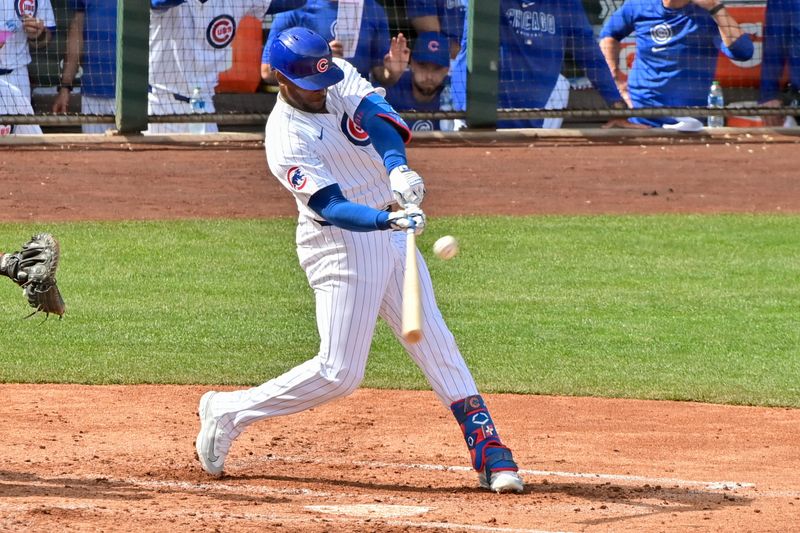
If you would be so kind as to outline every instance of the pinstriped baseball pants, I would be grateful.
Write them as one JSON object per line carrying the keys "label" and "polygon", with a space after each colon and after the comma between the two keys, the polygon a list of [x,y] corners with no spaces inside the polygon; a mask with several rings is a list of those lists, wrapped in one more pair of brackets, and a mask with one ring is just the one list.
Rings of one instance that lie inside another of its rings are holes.
{"label": "pinstriped baseball pants", "polygon": [[238,391],[220,393],[214,398],[214,414],[232,439],[250,424],[262,419],[299,412],[352,393],[363,379],[377,318],[383,318],[426,377],[440,400],[448,409],[452,402],[478,393],[474,380],[436,304],[429,271],[418,251],[423,317],[423,340],[415,345],[406,344],[401,337],[401,315],[406,243],[405,233],[380,231],[362,233],[345,231],[333,226],[319,227],[311,221],[299,224],[297,234],[298,256],[315,295],[317,324],[321,342],[317,356],[257,387]]}

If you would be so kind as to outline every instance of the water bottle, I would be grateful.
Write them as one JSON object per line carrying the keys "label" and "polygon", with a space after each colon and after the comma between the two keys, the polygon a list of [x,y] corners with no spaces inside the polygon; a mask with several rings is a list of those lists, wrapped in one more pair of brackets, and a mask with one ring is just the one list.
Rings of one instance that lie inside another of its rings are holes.
{"label": "water bottle", "polygon": [[[195,87],[190,98],[189,102],[193,113],[198,114],[205,114],[205,101],[203,98],[199,87]],[[201,122],[191,122],[189,125],[189,131],[193,134],[205,134],[205,124]]]}
{"label": "water bottle", "polygon": [[[722,88],[718,81],[713,81],[708,96],[708,108],[719,109],[724,108],[724,98]],[[708,115],[707,124],[709,128],[723,127],[725,124],[725,120],[723,115]]]}
{"label": "water bottle", "polygon": [[[440,96],[440,111],[453,111],[453,106],[451,86],[449,80],[446,80]],[[454,131],[455,127],[453,120],[443,119],[439,121],[439,126],[441,131]]]}
{"label": "water bottle", "polygon": [[797,116],[800,115],[800,89],[790,83],[787,85],[788,101],[788,105],[790,109],[790,114],[786,116],[783,127],[797,127]]}

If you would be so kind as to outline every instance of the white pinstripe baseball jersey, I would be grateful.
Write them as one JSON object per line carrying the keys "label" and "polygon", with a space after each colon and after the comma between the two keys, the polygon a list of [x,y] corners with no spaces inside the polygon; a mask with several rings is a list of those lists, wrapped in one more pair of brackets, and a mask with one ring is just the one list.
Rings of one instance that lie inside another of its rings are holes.
{"label": "white pinstripe baseball jersey", "polygon": [[49,0],[0,0],[0,39],[4,39],[4,43],[0,50],[0,69],[15,69],[26,66],[31,62],[30,47],[27,37],[22,27],[22,17],[26,15],[40,19],[51,32],[55,30],[56,25],[53,10]]}
{"label": "white pinstripe baseball jersey", "polygon": [[251,15],[262,18],[269,8],[272,0],[190,0],[169,9],[151,11],[149,64],[151,85],[189,97],[193,89],[198,86],[204,94],[211,95],[218,82],[219,74],[230,67],[232,58],[232,42],[235,36],[237,25],[244,16]]}
{"label": "white pinstripe baseball jersey", "polygon": [[366,134],[349,121],[364,95],[376,91],[347,61],[333,59],[345,73],[344,79],[327,90],[327,113],[310,113],[297,110],[281,99],[271,114],[266,127],[266,152],[270,169],[284,187],[294,195],[300,213],[296,239],[298,258],[315,293],[317,326],[320,337],[320,348],[315,357],[260,386],[245,390],[219,393],[214,398],[213,413],[228,436],[235,439],[248,424],[261,419],[298,412],[348,394],[357,388],[363,377],[376,322],[379,316],[385,320],[414,361],[422,370],[437,395],[445,406],[478,392],[476,385],[436,304],[430,276],[423,258],[418,251],[423,312],[423,340],[417,344],[406,344],[401,336],[402,292],[405,263],[405,232],[378,231],[354,232],[316,222],[320,217],[307,206],[308,198],[322,188],[337,182],[348,200],[380,208],[393,200],[385,168]]}

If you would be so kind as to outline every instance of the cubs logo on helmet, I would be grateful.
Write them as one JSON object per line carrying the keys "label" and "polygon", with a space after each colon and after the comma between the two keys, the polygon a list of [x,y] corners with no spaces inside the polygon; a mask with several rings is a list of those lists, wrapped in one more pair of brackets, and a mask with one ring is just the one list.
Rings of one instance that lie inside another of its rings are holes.
{"label": "cubs logo on helmet", "polygon": [[236,28],[235,20],[229,15],[219,15],[212,20],[208,26],[206,32],[206,39],[211,46],[217,49],[225,48],[229,45],[235,36]]}
{"label": "cubs logo on helmet", "polygon": [[298,191],[303,189],[307,182],[307,177],[298,166],[292,166],[287,173],[287,180],[289,184],[293,189]]}
{"label": "cubs logo on helmet", "polygon": [[35,16],[38,10],[38,0],[16,0],[14,3],[14,8],[16,13],[18,17],[27,16]]}
{"label": "cubs logo on helmet", "polygon": [[346,114],[343,115],[341,123],[341,129],[342,131],[350,142],[358,146],[368,146],[371,142],[368,133],[360,127]]}

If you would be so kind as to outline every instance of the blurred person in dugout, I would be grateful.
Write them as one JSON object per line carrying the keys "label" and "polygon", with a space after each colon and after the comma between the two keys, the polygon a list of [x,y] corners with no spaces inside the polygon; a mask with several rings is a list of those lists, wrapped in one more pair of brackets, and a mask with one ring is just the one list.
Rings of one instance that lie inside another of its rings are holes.
{"label": "blurred person in dugout", "polygon": [[[600,34],[600,46],[621,93],[632,108],[661,107],[706,106],[709,90],[715,75],[719,51],[738,62],[752,58],[754,48],[751,39],[740,27],[721,0],[627,0],[606,22]],[[694,117],[666,117],[638,118],[629,119],[635,123],[684,131],[699,131],[704,124]],[[633,32],[636,40],[636,55],[630,72],[627,76],[620,65],[620,42]]]}
{"label": "blurred person in dugout", "polygon": [[451,60],[455,58],[459,52],[466,14],[466,0],[406,0],[406,14],[411,25],[418,34],[425,33],[442,33],[447,37]]}
{"label": "blurred person in dugout", "polygon": [[[627,108],[608,69],[580,0],[538,0],[534,2],[522,0],[500,0],[500,55],[498,98],[498,108],[564,109],[568,105],[570,86],[568,80],[561,74],[566,49],[570,49],[577,62],[610,108]],[[465,22],[461,48],[451,71],[454,109],[466,110],[466,37],[469,31]],[[563,118],[536,119],[499,120],[497,128],[560,128]],[[603,127],[628,127],[641,128],[622,119],[611,119]],[[464,126],[463,121],[456,121],[456,130]]]}
{"label": "blurred person in dugout", "polygon": [[385,9],[375,0],[308,0],[305,6],[276,16],[272,23],[267,41],[263,49],[261,71],[262,79],[270,84],[277,85],[275,75],[270,66],[269,50],[277,35],[287,28],[304,27],[317,33],[329,42],[334,57],[344,58],[357,69],[360,74],[374,85],[388,87],[396,83],[408,66],[410,52],[405,35],[401,33],[391,38]]}
{"label": "blurred person in dugout", "polygon": [[[394,85],[386,89],[386,99],[397,112],[411,111],[424,112],[452,111],[452,101],[449,74],[450,56],[449,37],[441,33],[428,32],[417,35],[411,56],[409,68]],[[452,120],[407,119],[406,123],[412,131],[453,130]]]}
{"label": "blurred person in dugout", "polygon": [[[68,0],[72,13],[67,32],[66,51],[60,84],[57,89],[57,95],[52,108],[53,113],[65,113],[69,111],[69,104],[75,83],[79,78],[80,84],[81,113],[89,115],[115,115],[117,0]],[[82,132],[86,134],[102,134],[107,130],[116,128],[114,123],[82,124]],[[82,75],[78,78],[79,67],[82,67]]]}
{"label": "blurred person in dugout", "polygon": [[[215,113],[213,98],[220,74],[230,68],[232,61],[232,45],[240,20],[248,14],[260,19],[266,14],[273,14],[300,7],[306,0],[150,0],[148,114],[153,115],[164,115],[202,113]],[[145,134],[202,133],[217,133],[217,123],[176,123],[150,123]],[[202,109],[194,109],[191,102],[194,91],[203,105]]]}
{"label": "blurred person in dugout", "polygon": [[[766,8],[763,44],[763,58],[761,66],[760,104],[769,107],[779,107],[783,105],[793,107],[800,105],[800,0],[768,0]],[[800,112],[796,109],[792,111],[795,116],[769,115],[762,118],[766,126],[796,127]],[[785,69],[788,70],[788,83],[782,93],[781,85]]]}
{"label": "blurred person in dugout", "polygon": [[31,102],[31,91],[30,80],[27,66],[31,61],[30,47],[41,48],[46,47],[55,29],[55,20],[53,10],[49,0],[28,1],[16,0],[0,0],[0,135],[19,134],[43,134],[39,125],[11,125],[2,123],[2,115],[30,115],[34,114]]}

